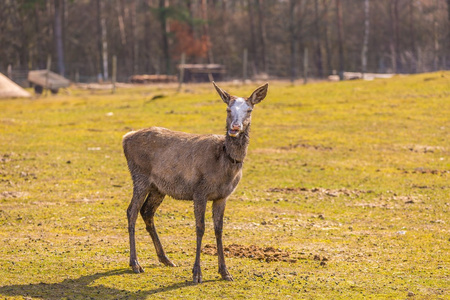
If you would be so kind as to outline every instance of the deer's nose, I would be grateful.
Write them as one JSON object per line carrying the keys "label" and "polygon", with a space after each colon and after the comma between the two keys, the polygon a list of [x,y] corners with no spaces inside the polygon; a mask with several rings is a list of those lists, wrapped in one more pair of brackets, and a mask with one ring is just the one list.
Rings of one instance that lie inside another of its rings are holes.
{"label": "deer's nose", "polygon": [[242,127],[242,125],[240,124],[233,123],[231,127],[232,127],[233,130],[240,130]]}

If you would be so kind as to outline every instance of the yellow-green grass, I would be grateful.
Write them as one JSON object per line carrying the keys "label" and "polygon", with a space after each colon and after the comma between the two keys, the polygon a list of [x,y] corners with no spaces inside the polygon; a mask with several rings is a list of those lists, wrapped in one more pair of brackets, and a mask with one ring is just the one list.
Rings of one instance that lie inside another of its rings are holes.
{"label": "yellow-green grass", "polygon": [[[108,91],[87,91],[74,88],[58,95],[29,100],[0,100],[0,298],[35,299],[179,299],[261,299],[333,299],[386,298],[444,299],[450,296],[450,73],[440,72],[413,76],[399,76],[384,80],[294,85],[271,81],[267,98],[257,106],[253,114],[251,141],[240,185],[228,201],[225,215],[224,244],[278,248],[289,253],[297,262],[267,261],[249,258],[227,257],[227,264],[235,282],[223,282],[217,272],[217,256],[202,254],[204,284],[191,285],[195,246],[195,229],[192,203],[166,198],[157,213],[156,225],[168,256],[179,266],[174,268],[165,267],[158,262],[151,240],[139,218],[136,229],[138,257],[145,270],[144,274],[133,274],[128,266],[128,240],[126,210],[131,198],[132,186],[121,146],[121,138],[127,131],[156,125],[193,133],[225,133],[225,106],[209,84],[187,85],[177,94],[175,85],[120,89],[113,95]],[[224,89],[235,95],[248,96],[256,86],[223,84]],[[215,244],[209,203],[204,244]]]}

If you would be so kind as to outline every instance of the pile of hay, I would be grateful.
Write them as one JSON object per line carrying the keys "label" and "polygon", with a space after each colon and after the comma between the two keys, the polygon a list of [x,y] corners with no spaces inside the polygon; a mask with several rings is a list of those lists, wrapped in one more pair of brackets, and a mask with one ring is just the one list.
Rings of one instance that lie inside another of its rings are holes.
{"label": "pile of hay", "polygon": [[0,98],[10,98],[27,97],[31,97],[31,94],[12,81],[7,77],[1,73],[0,74]]}

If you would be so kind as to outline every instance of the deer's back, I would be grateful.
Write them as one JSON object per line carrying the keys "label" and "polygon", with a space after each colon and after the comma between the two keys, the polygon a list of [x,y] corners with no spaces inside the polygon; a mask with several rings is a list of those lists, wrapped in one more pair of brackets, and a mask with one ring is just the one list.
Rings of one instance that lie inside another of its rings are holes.
{"label": "deer's back", "polygon": [[123,143],[124,150],[132,176],[141,176],[148,179],[161,192],[177,199],[192,200],[196,193],[204,194],[211,200],[227,197],[237,185],[241,177],[241,168],[231,166],[224,155],[224,137],[216,135],[199,135],[173,131],[158,127],[149,128],[129,133],[124,136]]}

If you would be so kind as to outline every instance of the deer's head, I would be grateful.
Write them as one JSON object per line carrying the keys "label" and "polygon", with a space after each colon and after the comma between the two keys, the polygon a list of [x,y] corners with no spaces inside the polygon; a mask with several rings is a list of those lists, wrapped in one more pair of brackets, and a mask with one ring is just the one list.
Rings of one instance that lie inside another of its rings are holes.
{"label": "deer's head", "polygon": [[268,87],[268,83],[265,84],[259,87],[252,93],[250,97],[246,98],[241,97],[233,96],[229,94],[225,91],[220,88],[213,81],[213,85],[223,101],[227,104],[227,134],[232,137],[238,137],[240,133],[244,131],[250,125],[251,119],[251,113],[253,109],[254,105],[262,101],[266,96]]}

